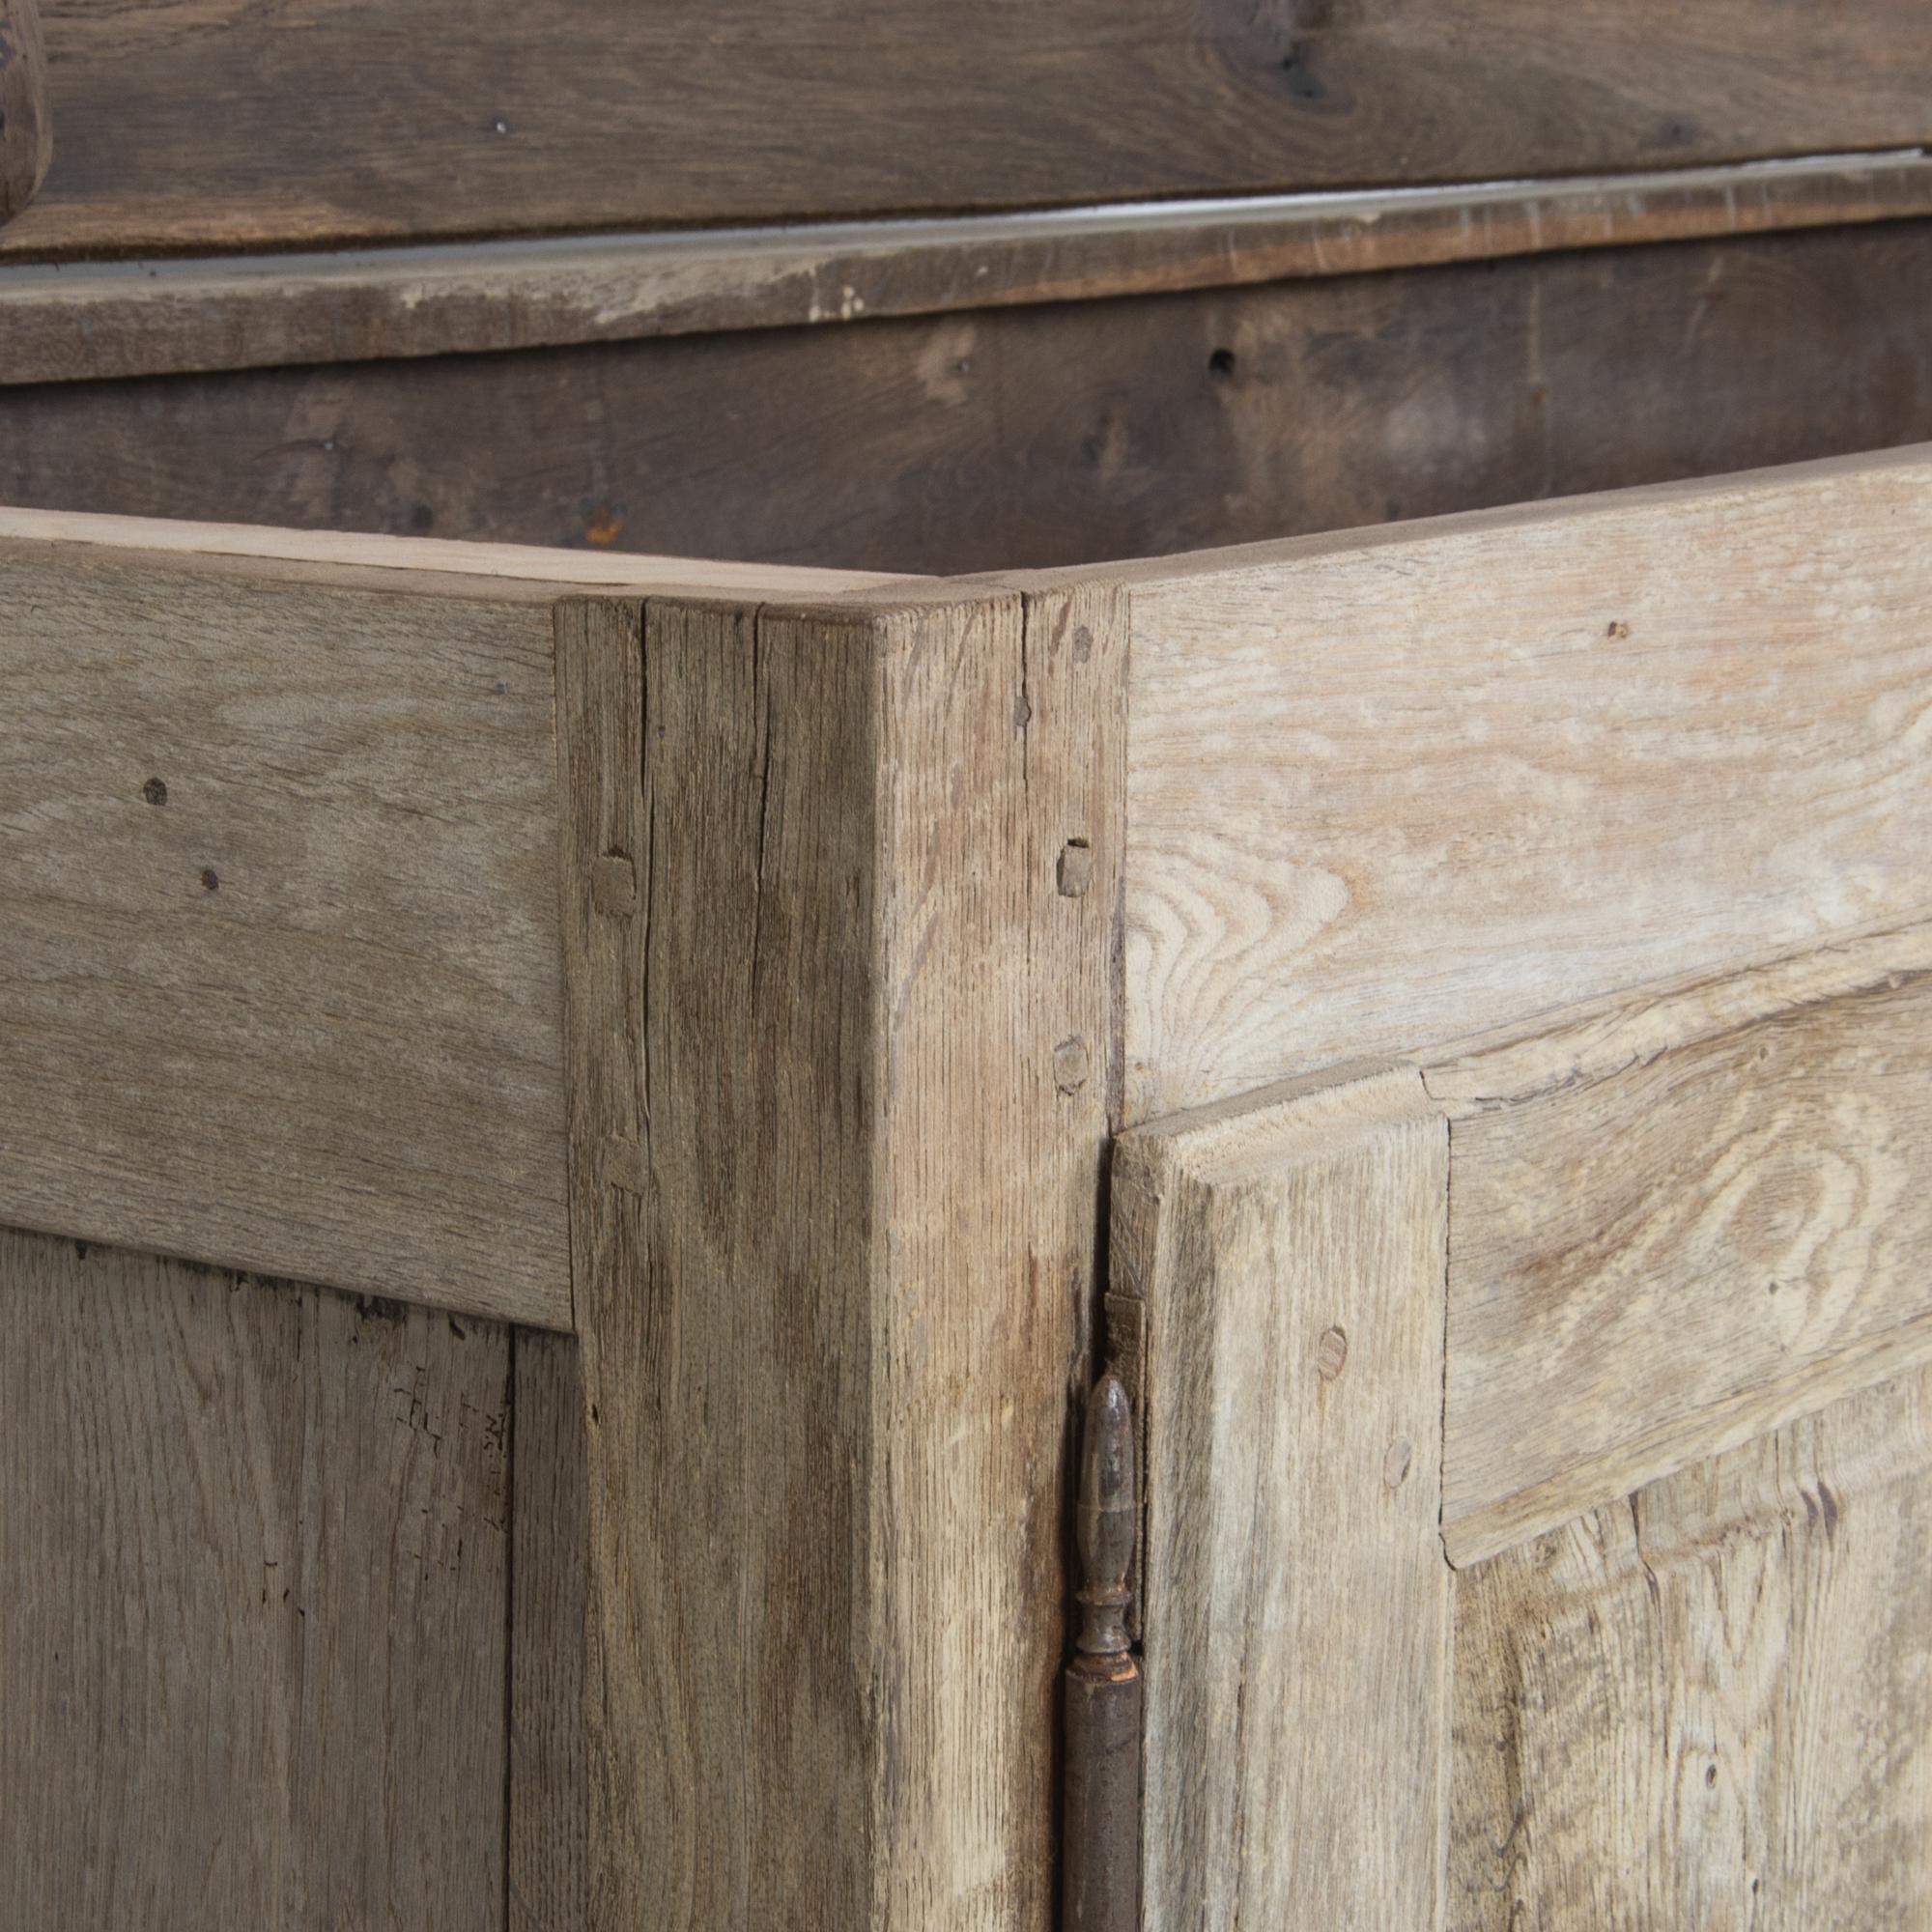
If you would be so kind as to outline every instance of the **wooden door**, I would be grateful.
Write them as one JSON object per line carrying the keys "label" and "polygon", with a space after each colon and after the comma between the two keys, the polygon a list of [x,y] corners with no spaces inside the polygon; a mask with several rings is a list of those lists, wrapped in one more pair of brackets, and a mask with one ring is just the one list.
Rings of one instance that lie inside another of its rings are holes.
{"label": "wooden door", "polygon": [[1296,1087],[1126,1137],[1116,1158],[1113,1336],[1145,1404],[1146,1924],[1494,1928],[1924,1926],[1932,1923],[1932,935],[1920,926],[1747,972],[1628,996],[1472,1050]]}
{"label": "wooden door", "polygon": [[1932,471],[1908,453],[1123,568],[1131,595],[1122,1135],[1114,1158],[1107,1345],[1143,1409],[1144,1926],[1502,1929],[1932,1926],[1932,794],[1923,774],[1932,663]]}

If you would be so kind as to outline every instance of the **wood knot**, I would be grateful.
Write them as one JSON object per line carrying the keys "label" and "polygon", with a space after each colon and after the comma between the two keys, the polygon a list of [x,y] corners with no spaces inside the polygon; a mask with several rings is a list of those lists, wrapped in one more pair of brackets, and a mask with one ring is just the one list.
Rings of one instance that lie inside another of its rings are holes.
{"label": "wood knot", "polygon": [[1407,1437],[1398,1437],[1389,1447],[1384,1459],[1382,1472],[1385,1485],[1391,1491],[1398,1490],[1406,1480],[1410,1468],[1412,1460],[1412,1445]]}
{"label": "wood knot", "polygon": [[1331,1326],[1322,1333],[1318,1342],[1315,1357],[1316,1371],[1323,1382],[1333,1382],[1342,1372],[1348,1358],[1349,1345],[1346,1331],[1339,1326]]}

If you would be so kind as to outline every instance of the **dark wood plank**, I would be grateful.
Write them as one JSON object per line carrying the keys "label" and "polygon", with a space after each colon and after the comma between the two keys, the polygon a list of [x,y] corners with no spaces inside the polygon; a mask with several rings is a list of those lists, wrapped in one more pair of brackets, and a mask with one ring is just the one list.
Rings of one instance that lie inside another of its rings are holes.
{"label": "dark wood plank", "polygon": [[830,330],[782,330],[503,355],[0,391],[0,502],[927,571],[992,569],[1142,555],[1803,459],[1932,439],[1932,223],[1899,222],[1874,228],[1574,254],[1224,292],[1018,309]]}
{"label": "dark wood plank", "polygon": [[0,225],[4,225],[26,208],[44,177],[51,159],[51,126],[46,71],[37,0],[0,0]]}
{"label": "dark wood plank", "polygon": [[1932,14],[1917,0],[1844,0],[1833,8],[1765,7],[1760,0],[1586,0],[1555,10],[1536,0],[1045,0],[986,15],[945,0],[901,0],[890,10],[828,1],[568,0],[537,10],[487,0],[50,0],[46,19],[62,153],[43,202],[0,247],[36,254],[223,247],[1040,205],[1187,194],[1520,177],[1918,144],[1932,130]]}
{"label": "dark wood plank", "polygon": [[0,384],[483,352],[743,329],[866,323],[889,317],[1258,283],[1531,254],[1932,215],[1932,157],[1915,150],[1876,156],[1779,159],[1607,177],[1224,198],[1002,214],[456,242],[384,248],[49,264],[0,262]]}
{"label": "dark wood plank", "polygon": [[0,1924],[75,1932],[213,1925],[315,1932],[380,1923],[438,1932],[490,1932],[503,1923],[507,1331],[498,1325],[39,1236],[0,1231]]}
{"label": "dark wood plank", "polygon": [[511,1333],[514,1401],[511,1580],[507,1913],[508,1932],[583,1932],[587,1903],[590,1781],[585,1744],[586,1587],[589,1561],[586,1427],[581,1350],[576,1338],[519,1328]]}

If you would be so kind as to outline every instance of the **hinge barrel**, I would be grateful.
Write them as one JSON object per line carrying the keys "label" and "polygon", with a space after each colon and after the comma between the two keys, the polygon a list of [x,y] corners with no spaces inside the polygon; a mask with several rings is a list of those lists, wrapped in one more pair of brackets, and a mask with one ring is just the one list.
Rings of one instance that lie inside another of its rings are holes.
{"label": "hinge barrel", "polygon": [[1082,1583],[1076,1593],[1081,1618],[1065,1682],[1065,1789],[1062,1932],[1136,1932],[1139,1924],[1143,1683],[1125,1625],[1137,1526],[1133,1420],[1127,1393],[1117,1376],[1102,1376],[1089,1398],[1079,1473],[1075,1526]]}

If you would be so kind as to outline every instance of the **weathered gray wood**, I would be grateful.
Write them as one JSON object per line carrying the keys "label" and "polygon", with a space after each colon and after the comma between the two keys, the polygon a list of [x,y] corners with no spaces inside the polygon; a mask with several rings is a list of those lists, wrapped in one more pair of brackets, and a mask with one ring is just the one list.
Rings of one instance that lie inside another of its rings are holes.
{"label": "weathered gray wood", "polygon": [[1780,159],[1605,177],[1175,201],[970,216],[451,242],[384,249],[130,261],[0,264],[0,385],[497,351],[718,331],[875,321],[886,317],[1260,283],[1548,252],[1856,223],[1932,213],[1932,159],[1912,149],[1894,154]]}
{"label": "weathered gray wood", "polygon": [[[1046,1926],[1052,1906],[1052,1705],[1062,1634],[1061,1498],[1066,1385],[1084,1348],[1111,1037],[1111,947],[1118,903],[1122,633],[1117,603],[1009,598],[930,611],[810,615],[665,602],[567,612],[558,647],[560,742],[570,828],[564,927],[573,1040],[574,1244],[589,1429],[589,1918],[642,1915],[658,1925]],[[1064,851],[1076,838],[1091,857],[1086,893],[1062,891]]]}
{"label": "weathered gray wood", "polygon": [[866,583],[838,575],[394,541],[0,511],[0,1213],[23,1225],[562,1327],[570,1322],[551,605],[571,576],[801,596]]}
{"label": "weathered gray wood", "polygon": [[75,1932],[213,1925],[311,1932],[380,1922],[438,1932],[486,1932],[502,1925],[508,1338],[499,1326],[33,1236],[0,1232],[0,1924]]}
{"label": "weathered gray wood", "polygon": [[1391,1071],[1122,1137],[1113,1160],[1113,1308],[1137,1303],[1147,1491],[1143,1616],[1147,1697],[1144,1919],[1151,1926],[1326,1928],[1344,1922],[1422,1928],[1440,1924],[1445,1846],[1449,1575],[1436,1535],[1448,1136],[1413,1071]]}
{"label": "weathered gray wood", "polygon": [[1925,966],[1857,992],[1740,1026],[1590,1068],[1555,1064],[1546,1091],[1470,1109],[1453,1125],[1442,1534],[1458,1562],[1473,1560],[1820,1406],[1843,1389],[1932,1355],[1932,981]]}
{"label": "weathered gray wood", "polygon": [[905,571],[1005,571],[1149,556],[1854,452],[1932,438],[1932,223],[1902,222],[1775,236],[1595,250],[1098,302],[1067,300],[855,327],[776,328],[565,350],[0,389],[0,502],[574,547],[584,569],[624,551]]}
{"label": "weathered gray wood", "polygon": [[55,544],[0,557],[0,1213],[22,1225],[557,1325],[569,1325],[550,647],[545,608],[280,582],[270,566],[236,579]]}
{"label": "weathered gray wood", "polygon": [[1456,1577],[1456,1763],[1452,1924],[1461,1932],[1512,1932],[1520,1926],[1750,1927],[1772,1932],[1932,1924],[1932,1372],[1921,1369],[1604,1506]]}
{"label": "weathered gray wood", "polygon": [[1932,669],[1932,460],[1924,448],[1127,569],[1134,639],[1129,791],[1127,1113],[1143,1119],[1362,1054],[1400,1053],[1670,975],[1738,965],[1861,924],[1923,913],[1932,819],[1918,727]]}

